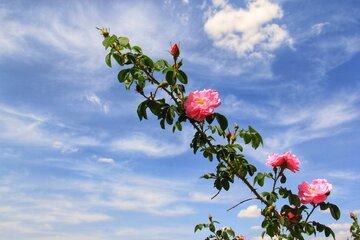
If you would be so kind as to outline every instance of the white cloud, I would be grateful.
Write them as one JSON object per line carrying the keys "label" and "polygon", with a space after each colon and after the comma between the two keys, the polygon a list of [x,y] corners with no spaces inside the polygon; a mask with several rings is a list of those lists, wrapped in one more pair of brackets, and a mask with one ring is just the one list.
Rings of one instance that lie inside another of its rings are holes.
{"label": "white cloud", "polygon": [[350,228],[352,224],[350,223],[334,223],[326,225],[334,230],[345,230],[343,229],[347,230],[350,229]]}
{"label": "white cloud", "polygon": [[173,156],[181,154],[185,152],[188,148],[187,138],[179,139],[174,136],[171,137],[171,139],[158,138],[157,136],[149,136],[142,133],[135,132],[131,134],[133,135],[123,138],[114,140],[111,144],[111,148],[113,151],[132,152],[154,157],[158,157]]}
{"label": "white cloud", "polygon": [[[169,239],[169,236],[172,236],[171,239],[180,240],[186,239],[190,239],[194,237],[193,232],[193,226],[185,227],[180,226],[173,227],[156,226],[154,227],[148,227],[142,228],[142,231],[139,231],[139,229],[134,227],[122,227],[117,230],[116,231],[115,235],[121,239],[134,239],[155,240],[165,240]],[[143,235],[145,231],[147,234]]]}
{"label": "white cloud", "polygon": [[269,110],[265,108],[243,100],[239,99],[234,95],[228,95],[226,96],[225,96],[222,102],[223,102],[221,106],[221,111],[226,114],[240,116],[243,118],[246,117],[261,119],[263,119],[267,118],[269,114]]}
{"label": "white cloud", "polygon": [[251,238],[251,240],[274,240],[272,238],[268,236],[264,236],[264,238],[263,238],[260,236],[256,237]]}
{"label": "white cloud", "polygon": [[292,41],[286,29],[282,26],[272,23],[273,20],[282,18],[283,12],[279,5],[268,0],[252,0],[248,2],[246,9],[241,8],[237,9],[232,6],[221,1],[215,1],[216,6],[224,6],[222,9],[209,16],[204,26],[205,31],[214,41],[215,46],[234,51],[241,57],[250,55],[254,56],[265,57],[271,53],[271,51],[285,44],[291,45]]}
{"label": "white cloud", "polygon": [[251,205],[245,209],[241,210],[238,214],[237,217],[242,218],[256,218],[260,216],[261,214],[261,209],[256,205]]}
{"label": "white cloud", "polygon": [[91,95],[86,97],[87,100],[96,106],[100,107],[101,111],[105,112],[103,113],[108,113],[109,111],[109,107],[107,103],[103,103],[102,101],[97,95],[93,94]]}
{"label": "white cloud", "polygon": [[254,230],[258,230],[262,229],[261,226],[253,226],[249,229]]}
{"label": "white cloud", "polygon": [[360,214],[360,209],[358,209],[351,212],[355,213],[353,214]]}
{"label": "white cloud", "polygon": [[360,176],[358,172],[351,171],[339,170],[335,170],[330,172],[327,174],[331,177],[342,179],[349,180],[355,180],[360,179]]}
{"label": "white cloud", "polygon": [[[345,94],[339,94],[331,99],[321,100],[310,102],[306,105],[291,104],[287,104],[283,102],[275,103],[271,105],[262,107],[240,100],[233,96],[227,96],[229,102],[225,103],[224,110],[235,117],[243,115],[246,117],[256,118],[266,122],[271,126],[275,126],[280,127],[278,131],[264,138],[264,147],[254,151],[246,146],[246,150],[251,156],[263,162],[270,153],[287,151],[292,147],[298,144],[309,141],[314,139],[323,138],[339,134],[346,130],[345,124],[356,121],[360,116],[360,111],[357,106],[360,100],[356,90]],[[335,177],[345,176],[340,171]],[[354,177],[354,175],[350,175],[347,177]]]}
{"label": "white cloud", "polygon": [[330,23],[328,22],[322,22],[324,23],[320,23],[314,24],[311,28],[312,32],[316,35],[320,35],[323,31],[326,26],[330,25]]}
{"label": "white cloud", "polygon": [[223,7],[227,5],[228,3],[228,1],[226,0],[212,0],[213,5],[216,7]]}
{"label": "white cloud", "polygon": [[55,120],[41,116],[37,114],[31,113],[28,111],[21,111],[9,106],[0,105],[0,141],[12,144],[18,144],[30,146],[40,146],[51,147],[59,150],[64,153],[70,153],[79,151],[79,146],[91,146],[100,145],[99,141],[91,137],[77,134],[72,132],[64,131],[67,127],[62,124],[58,124]]}
{"label": "white cloud", "polygon": [[55,149],[59,149],[62,151],[60,152],[66,153],[70,153],[77,152],[79,149],[70,145],[64,143],[60,141],[54,141],[52,145],[52,147],[57,148]]}
{"label": "white cloud", "polygon": [[[114,227],[113,222],[119,222],[124,221],[123,216],[127,216],[125,212],[132,212],[138,216],[144,216],[148,219],[158,219],[162,216],[166,217],[190,215],[196,212],[188,203],[189,189],[193,189],[193,185],[183,179],[166,179],[142,175],[120,168],[116,165],[111,168],[99,168],[99,164],[93,161],[75,160],[60,160],[57,164],[50,162],[51,169],[56,169],[60,172],[68,170],[66,176],[56,177],[51,173],[45,173],[39,176],[27,175],[21,172],[14,171],[9,174],[2,174],[0,178],[0,225],[0,238],[16,233],[17,239],[42,239],[39,234],[45,239],[57,239],[52,237],[61,232],[61,236],[69,234],[75,236],[89,230],[89,226],[98,226],[92,224],[109,222],[106,234],[102,232],[104,228],[96,229],[100,239],[107,239],[111,236],[119,234],[118,227]],[[26,237],[21,238],[21,233],[30,234]],[[124,226],[130,226],[134,222],[130,221]],[[48,234],[48,238],[44,238],[44,233]],[[156,228],[156,223],[150,226]],[[83,166],[73,167],[79,164]],[[72,225],[76,225],[76,231]],[[122,232],[122,237],[126,233]]]}
{"label": "white cloud", "polygon": [[114,159],[110,158],[102,157],[100,157],[96,159],[97,161],[101,163],[112,164],[115,162]]}

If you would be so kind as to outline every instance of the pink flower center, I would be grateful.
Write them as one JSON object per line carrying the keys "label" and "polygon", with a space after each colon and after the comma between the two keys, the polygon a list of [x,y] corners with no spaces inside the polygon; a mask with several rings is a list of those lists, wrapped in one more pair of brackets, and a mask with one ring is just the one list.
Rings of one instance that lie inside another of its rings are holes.
{"label": "pink flower center", "polygon": [[198,104],[204,105],[203,104],[205,103],[204,99],[200,99],[198,100]]}
{"label": "pink flower center", "polygon": [[310,192],[312,195],[316,193],[316,190],[314,186],[311,186],[310,188]]}

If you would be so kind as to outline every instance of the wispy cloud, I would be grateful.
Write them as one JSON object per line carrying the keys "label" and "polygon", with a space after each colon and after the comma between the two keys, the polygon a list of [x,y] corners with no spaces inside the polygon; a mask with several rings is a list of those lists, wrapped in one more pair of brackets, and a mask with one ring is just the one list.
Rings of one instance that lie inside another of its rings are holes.
{"label": "wispy cloud", "polygon": [[113,158],[101,157],[100,157],[96,159],[98,162],[108,164],[113,164],[115,162]]}
{"label": "wispy cloud", "polygon": [[114,139],[111,143],[111,149],[114,151],[129,152],[133,153],[144,154],[148,156],[157,157],[175,156],[183,153],[188,149],[189,131],[185,130],[183,133],[181,138],[177,137],[174,135],[168,136],[169,139],[164,138],[164,135],[160,138],[153,136],[147,135],[143,133],[137,132],[132,133],[131,135],[123,138]]}
{"label": "wispy cloud", "polygon": [[8,143],[18,144],[30,146],[43,146],[58,149],[62,152],[67,153],[76,152],[80,146],[92,146],[101,144],[97,140],[91,137],[78,134],[70,131],[61,132],[59,129],[63,130],[66,129],[64,125],[56,123],[53,119],[41,116],[30,112],[17,110],[13,107],[1,105],[0,108],[0,141]]}
{"label": "wispy cloud", "polygon": [[330,23],[328,22],[321,22],[323,23],[318,23],[313,25],[311,28],[311,30],[312,30],[314,34],[318,35],[321,34],[326,26],[330,25]]}
{"label": "wispy cloud", "polygon": [[360,177],[358,173],[350,170],[346,171],[347,170],[336,170],[328,173],[328,176],[341,179],[350,180],[356,180],[360,179]]}
{"label": "wispy cloud", "polygon": [[[8,174],[2,174],[0,188],[0,211],[1,215],[0,219],[5,224],[0,224],[1,231],[0,236],[6,236],[14,231],[18,234],[25,233],[30,234],[28,239],[44,236],[56,236],[59,231],[64,235],[72,233],[76,236],[82,231],[74,231],[68,226],[76,225],[79,229],[86,226],[103,222],[111,222],[122,218],[123,214],[118,213],[134,212],[151,215],[168,217],[190,215],[195,213],[195,209],[189,204],[189,190],[192,183],[181,180],[160,178],[127,171],[118,168],[117,163],[112,164],[113,168],[101,168],[96,161],[77,161],[73,160],[70,165],[65,161],[60,161],[59,165],[50,163],[52,168],[59,172],[66,171],[67,177],[57,177],[46,174],[36,177],[18,171],[14,171]],[[125,236],[123,232],[119,232],[115,228],[106,234],[100,231],[96,232],[102,236],[118,235]],[[72,166],[80,163],[81,168]],[[83,174],[85,170],[89,174]],[[71,171],[66,170],[67,166]],[[127,226],[131,226],[130,222]]]}
{"label": "wispy cloud", "polygon": [[103,103],[103,102],[97,95],[93,94],[91,95],[86,97],[86,99],[94,105],[100,108],[100,110],[104,112],[104,113],[108,113],[109,111],[109,107],[107,103]]}
{"label": "wispy cloud", "polygon": [[346,230],[350,229],[350,228],[352,224],[350,223],[331,223],[333,224],[328,224],[328,227],[332,228],[334,230]]}
{"label": "wispy cloud", "polygon": [[259,119],[266,123],[267,127],[277,127],[278,131],[272,131],[273,136],[268,136],[264,138],[265,147],[256,151],[256,152],[249,150],[249,154],[262,161],[266,160],[267,155],[273,152],[279,152],[286,151],[290,148],[298,144],[309,141],[314,139],[323,138],[336,135],[342,133],[345,129],[344,124],[356,121],[360,116],[360,110],[358,106],[360,99],[357,94],[357,90],[350,93],[344,94],[339,94],[331,99],[322,100],[314,102],[309,102],[306,106],[297,104],[273,103],[273,105],[263,106],[254,105],[243,100],[239,100],[233,96],[227,97],[228,101],[224,107],[225,112],[235,116],[244,115],[253,119]]}

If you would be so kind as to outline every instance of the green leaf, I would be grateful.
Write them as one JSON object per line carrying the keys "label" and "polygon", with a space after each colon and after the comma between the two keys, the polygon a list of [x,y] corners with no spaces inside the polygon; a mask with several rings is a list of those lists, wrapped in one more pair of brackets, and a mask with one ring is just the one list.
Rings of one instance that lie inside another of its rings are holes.
{"label": "green leaf", "polygon": [[222,130],[224,131],[226,130],[228,126],[228,122],[225,116],[222,115],[218,113],[213,114],[215,115],[215,117],[219,124]]}
{"label": "green leaf", "polygon": [[282,175],[281,179],[280,180],[281,183],[285,183],[286,181],[287,180],[285,175]]}
{"label": "green leaf", "polygon": [[211,124],[215,118],[214,115],[210,115],[205,118],[205,119],[208,124]]}
{"label": "green leaf", "polygon": [[232,237],[235,237],[235,233],[234,233],[233,229],[229,228],[227,230],[227,234]]}
{"label": "green leaf", "polygon": [[245,132],[243,139],[244,137],[244,141],[246,145],[247,144],[251,142],[252,138],[250,134],[246,133]]}
{"label": "green leaf", "polygon": [[219,190],[223,189],[222,188],[222,184],[220,179],[218,177],[214,182],[214,187]]}
{"label": "green leaf", "polygon": [[170,84],[168,85],[172,85],[172,86],[176,83],[176,79],[174,77],[174,71],[170,70],[171,71],[167,71],[166,74],[166,81]]}
{"label": "green leaf", "polygon": [[127,90],[129,90],[131,86],[134,81],[134,78],[132,77],[130,77],[126,79],[125,82],[125,86]]}
{"label": "green leaf", "polygon": [[250,175],[251,176],[255,175],[254,174],[257,170],[257,169],[254,165],[248,164],[247,168]]}
{"label": "green leaf", "polygon": [[114,53],[113,56],[114,60],[115,59],[119,65],[123,66],[124,65],[122,56],[117,53]]}
{"label": "green leaf", "polygon": [[324,202],[323,202],[319,204],[321,210],[323,210],[323,211],[329,208],[329,204]]}
{"label": "green leaf", "polygon": [[123,47],[128,47],[129,41],[130,40],[126,37],[119,37],[118,40],[119,45]]}
{"label": "green leaf", "polygon": [[169,108],[166,115],[166,122],[170,125],[174,124],[173,123],[174,117],[174,110],[171,108]]}
{"label": "green leaf", "polygon": [[165,118],[164,118],[160,121],[160,125],[162,129],[165,129]]}
{"label": "green leaf", "polygon": [[223,188],[227,191],[229,190],[230,186],[229,181],[225,179],[222,179],[221,182]]}
{"label": "green leaf", "polygon": [[209,225],[209,229],[210,231],[215,233],[215,229],[216,231],[214,224],[212,223]]}
{"label": "green leaf", "polygon": [[260,144],[260,141],[256,135],[254,134],[255,135],[251,135],[251,140],[252,138],[251,143],[252,141],[252,147],[255,149],[257,149]]}
{"label": "green leaf", "polygon": [[182,126],[180,122],[178,120],[175,124],[175,125],[178,130],[178,131],[182,131]]}
{"label": "green leaf", "polygon": [[105,49],[106,49],[112,45],[116,40],[116,36],[114,35],[110,36],[112,37],[106,38],[103,42],[104,47],[105,45]]}
{"label": "green leaf", "polygon": [[186,73],[181,70],[179,70],[178,74],[179,72],[178,78],[181,83],[186,84],[188,83],[188,79]]}
{"label": "green leaf", "polygon": [[125,69],[121,70],[118,74],[118,79],[120,83],[122,83],[126,80],[126,76],[127,76],[131,69]]}
{"label": "green leaf", "polygon": [[340,219],[340,214],[341,216],[340,210],[336,205],[332,204],[329,203],[328,206],[329,206],[332,217],[336,220]]}
{"label": "green leaf", "polygon": [[139,53],[143,52],[142,51],[142,49],[138,46],[133,46],[132,49]]}
{"label": "green leaf", "polygon": [[196,225],[194,229],[194,233],[198,231],[198,230],[202,230],[203,226],[203,224],[199,224],[197,225]]}
{"label": "green leaf", "polygon": [[248,128],[249,132],[252,133],[256,133],[257,131],[249,125]]}
{"label": "green leaf", "polygon": [[138,105],[137,112],[138,116],[141,122],[142,118],[143,118],[147,119],[146,107],[147,109],[146,101],[143,102]]}
{"label": "green leaf", "polygon": [[294,205],[298,207],[300,206],[300,200],[298,196],[294,194],[290,194],[289,197],[289,203],[292,205]]}
{"label": "green leaf", "polygon": [[159,116],[160,112],[160,105],[158,104],[159,103],[153,100],[149,100],[145,102],[147,102],[147,105],[151,111],[154,115]]}
{"label": "green leaf", "polygon": [[262,173],[258,173],[254,180],[254,183],[256,178],[258,185],[262,187],[264,184],[265,175]]}
{"label": "green leaf", "polygon": [[158,60],[154,65],[155,69],[158,71],[162,70],[165,66],[165,61],[161,59],[162,60]]}
{"label": "green leaf", "polygon": [[110,67],[112,67],[111,60],[112,53],[110,51],[110,53],[106,55],[105,60],[106,64]]}
{"label": "green leaf", "polygon": [[144,65],[149,67],[152,68],[154,67],[154,63],[153,63],[152,59],[147,56],[143,56],[141,62],[142,60],[142,62]]}

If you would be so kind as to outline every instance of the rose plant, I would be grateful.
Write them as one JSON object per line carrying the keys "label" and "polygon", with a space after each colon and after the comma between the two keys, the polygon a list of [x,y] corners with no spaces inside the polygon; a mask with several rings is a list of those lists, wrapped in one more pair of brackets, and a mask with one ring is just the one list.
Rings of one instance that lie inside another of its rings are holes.
{"label": "rose plant", "polygon": [[[285,186],[287,179],[285,174],[287,169],[294,173],[300,170],[300,160],[293,153],[273,154],[268,157],[267,163],[272,169],[268,172],[259,172],[253,162],[248,161],[243,153],[243,145],[249,144],[252,148],[256,149],[264,143],[261,136],[253,127],[241,128],[236,123],[230,128],[227,118],[214,110],[222,103],[218,91],[211,89],[191,92],[187,95],[185,87],[188,82],[188,78],[185,72],[181,70],[182,64],[182,58],[179,62],[180,49],[178,44],[173,44],[169,51],[173,58],[173,64],[163,59],[155,61],[143,53],[142,49],[138,46],[131,46],[128,38],[111,35],[107,29],[98,28],[104,38],[103,45],[109,52],[105,58],[106,64],[111,68],[114,62],[121,66],[117,77],[120,83],[125,85],[126,90],[133,88],[145,99],[138,105],[137,113],[140,120],[147,119],[149,112],[158,118],[162,130],[171,125],[173,132],[182,130],[183,124],[188,123],[194,128],[194,136],[190,144],[194,154],[201,152],[204,158],[217,163],[216,169],[212,172],[204,174],[202,178],[211,180],[217,192],[213,198],[223,191],[228,191],[237,178],[252,192],[253,197],[244,200],[229,209],[234,208],[247,201],[259,201],[262,205],[262,236],[266,235],[280,239],[305,239],[304,235],[314,235],[318,232],[324,232],[326,237],[332,236],[335,240],[335,235],[331,228],[314,220],[310,220],[315,209],[319,207],[323,211],[329,209],[332,216],[337,221],[340,217],[340,209],[335,205],[325,201],[330,195],[333,186],[324,179],[316,179],[310,183],[306,182],[301,183],[298,188],[298,194],[294,193]],[[231,227],[215,228],[218,223],[209,215],[209,223],[196,224],[195,231],[209,228],[210,234],[205,240],[216,239],[233,240],[246,239],[241,235],[236,235]],[[158,91],[162,91],[168,96],[167,100],[158,95]],[[163,81],[156,80],[159,73],[165,76]],[[271,189],[265,189],[265,181],[269,182]]]}

